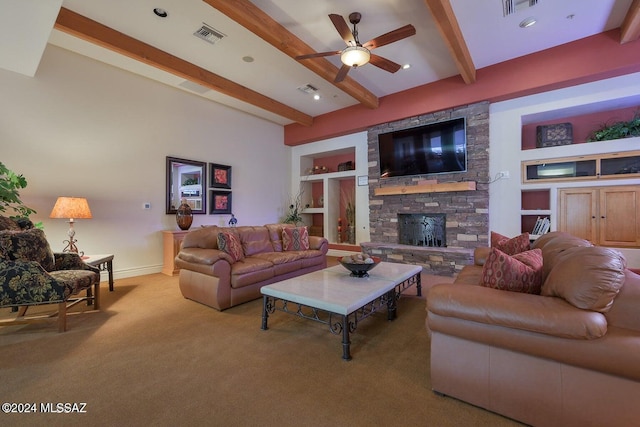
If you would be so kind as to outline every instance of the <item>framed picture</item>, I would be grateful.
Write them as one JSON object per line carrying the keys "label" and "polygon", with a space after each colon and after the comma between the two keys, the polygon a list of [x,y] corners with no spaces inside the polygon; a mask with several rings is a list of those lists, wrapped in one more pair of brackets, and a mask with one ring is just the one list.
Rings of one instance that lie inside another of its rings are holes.
{"label": "framed picture", "polygon": [[166,214],[175,214],[179,206],[184,202],[191,206],[193,214],[206,214],[206,181],[207,177],[206,168],[206,162],[190,160],[166,156]]}
{"label": "framed picture", "polygon": [[232,211],[232,193],[223,191],[213,191],[212,189],[211,194],[210,203],[211,209],[210,214],[230,214]]}
{"label": "framed picture", "polygon": [[231,166],[211,163],[209,164],[210,176],[210,187],[215,188],[231,189]]}

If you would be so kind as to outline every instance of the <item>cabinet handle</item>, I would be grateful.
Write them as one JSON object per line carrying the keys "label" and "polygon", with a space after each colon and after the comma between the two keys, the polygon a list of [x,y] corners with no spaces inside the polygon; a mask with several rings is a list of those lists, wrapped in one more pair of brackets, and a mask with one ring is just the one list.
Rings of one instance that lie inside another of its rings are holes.
{"label": "cabinet handle", "polygon": [[590,218],[595,219],[596,219],[596,216],[593,216]]}
{"label": "cabinet handle", "polygon": [[601,216],[601,219],[605,219],[605,216]]}

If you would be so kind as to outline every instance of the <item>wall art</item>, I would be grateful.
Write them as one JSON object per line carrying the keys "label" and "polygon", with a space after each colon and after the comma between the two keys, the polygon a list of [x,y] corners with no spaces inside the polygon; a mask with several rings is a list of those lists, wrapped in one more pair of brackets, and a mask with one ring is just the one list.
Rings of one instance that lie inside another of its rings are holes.
{"label": "wall art", "polygon": [[209,164],[210,176],[210,187],[215,188],[227,189],[231,189],[231,166],[212,163]]}

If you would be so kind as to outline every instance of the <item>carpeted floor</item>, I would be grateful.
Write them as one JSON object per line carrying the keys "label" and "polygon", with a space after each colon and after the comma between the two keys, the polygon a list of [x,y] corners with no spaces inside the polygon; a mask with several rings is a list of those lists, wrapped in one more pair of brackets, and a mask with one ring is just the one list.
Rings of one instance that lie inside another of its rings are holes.
{"label": "carpeted floor", "polygon": [[341,337],[330,334],[326,326],[279,312],[269,318],[269,330],[261,331],[261,299],[221,312],[182,298],[178,286],[178,278],[155,274],[147,276],[117,280],[114,293],[103,282],[101,311],[69,316],[67,333],[58,334],[55,323],[0,327],[0,365],[3,402],[35,403],[39,412],[41,403],[86,403],[86,413],[54,413],[0,414],[1,425],[110,425],[331,426],[388,425],[419,426],[510,426],[518,423],[451,398],[437,396],[429,389],[429,342],[425,327],[425,299],[414,296],[403,296],[398,305],[398,318],[392,322],[386,321],[386,313],[379,313],[361,322],[352,337],[352,361],[342,361]]}

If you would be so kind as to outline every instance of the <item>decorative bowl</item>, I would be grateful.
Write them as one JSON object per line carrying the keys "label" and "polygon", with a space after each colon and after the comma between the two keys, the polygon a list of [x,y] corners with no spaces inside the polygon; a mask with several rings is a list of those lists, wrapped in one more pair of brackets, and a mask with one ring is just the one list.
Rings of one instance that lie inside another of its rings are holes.
{"label": "decorative bowl", "polygon": [[350,276],[357,277],[367,277],[369,276],[368,272],[380,263],[381,259],[378,257],[370,257],[375,261],[372,263],[348,263],[340,261],[340,264],[345,268],[351,272]]}

